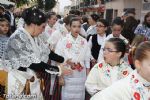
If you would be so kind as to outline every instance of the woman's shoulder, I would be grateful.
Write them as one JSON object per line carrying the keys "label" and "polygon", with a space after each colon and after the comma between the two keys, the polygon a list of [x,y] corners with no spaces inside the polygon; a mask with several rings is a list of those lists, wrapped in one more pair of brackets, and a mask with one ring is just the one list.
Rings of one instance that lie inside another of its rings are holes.
{"label": "woman's shoulder", "polygon": [[127,77],[125,78],[120,80],[114,83],[109,87],[105,89],[104,90],[99,92],[90,99],[93,100],[99,100],[101,97],[101,100],[125,100],[123,99],[127,100],[126,99],[128,100],[130,97],[130,82],[129,77]]}
{"label": "woman's shoulder", "polygon": [[20,28],[18,29],[10,36],[9,41],[12,41],[14,39],[18,40],[27,41],[28,39],[27,33],[26,35],[24,31],[23,30],[23,29]]}

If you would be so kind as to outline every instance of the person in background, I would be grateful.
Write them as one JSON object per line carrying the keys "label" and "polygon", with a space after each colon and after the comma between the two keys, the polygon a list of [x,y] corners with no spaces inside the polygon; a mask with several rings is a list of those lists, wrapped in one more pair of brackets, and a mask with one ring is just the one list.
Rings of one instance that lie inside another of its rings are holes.
{"label": "person in background", "polygon": [[10,19],[11,20],[9,15],[5,13],[5,9],[1,4],[0,7],[0,18],[4,18],[8,20],[10,23]]}
{"label": "person in background", "polygon": [[87,43],[86,39],[80,36],[79,34],[81,27],[80,19],[76,18],[72,18],[70,22],[70,33],[65,37],[59,41],[56,47],[56,48],[55,52],[60,55],[64,57],[66,59],[70,59],[70,61],[68,61],[68,63],[65,67],[69,69],[72,69],[73,73],[71,75],[65,76],[65,75],[63,76],[64,80],[64,84],[62,87],[62,94],[61,99],[64,100],[84,100],[85,98],[85,86],[84,86],[86,78],[86,69],[89,69],[90,67],[90,50]]}
{"label": "person in background", "polygon": [[82,16],[82,27],[83,27],[86,32],[89,27],[88,18],[87,16],[86,16]]}
{"label": "person in background", "polygon": [[122,14],[121,19],[125,22],[127,21],[125,20],[129,17],[133,17],[134,19],[136,14],[134,10],[130,9],[127,10]]}
{"label": "person in background", "polygon": [[137,26],[138,26],[138,21],[133,17],[131,16],[127,18],[125,24],[124,22],[124,26],[123,29],[122,34],[129,42],[129,44],[131,44],[135,36],[134,32]]}
{"label": "person in background", "polygon": [[57,15],[57,17],[59,24],[63,24],[63,21],[61,15]]}
{"label": "person in background", "polygon": [[[104,42],[104,43],[101,48],[104,48],[105,41],[109,40],[111,38],[118,38],[122,39],[125,43],[127,46],[129,42],[128,41],[125,37],[123,37],[121,33],[122,33],[123,27],[123,21],[119,18],[117,18],[113,20],[112,25],[112,34],[109,34],[106,38]],[[103,51],[104,50],[100,49],[99,57],[98,58],[98,62],[101,62],[103,59]]]}
{"label": "person in background", "polygon": [[10,25],[8,20],[4,18],[0,18],[0,57],[1,59],[6,48],[5,47],[9,38],[10,34]]}
{"label": "person in background", "polygon": [[108,26],[109,26],[107,21],[104,19],[99,19],[97,22],[96,28],[97,30],[96,34],[92,35],[91,36],[88,42],[89,48],[90,46],[91,54],[91,58],[92,66],[90,67],[92,67],[96,64],[98,59],[99,53],[100,50],[102,45],[104,44],[104,40],[105,40],[107,35],[106,32]]}
{"label": "person in background", "polygon": [[90,26],[87,30],[86,32],[87,32],[88,37],[91,35],[98,33],[95,31],[97,31],[96,28],[97,21],[99,18],[100,17],[96,14],[91,14],[88,19],[88,22]]}
{"label": "person in background", "polygon": [[20,28],[21,26],[21,28],[25,26],[25,22],[24,19],[27,9],[28,8],[24,9],[22,13],[20,18],[19,19],[17,24],[17,28]]}
{"label": "person in background", "polygon": [[86,88],[89,93],[92,96],[98,92],[103,90],[108,87],[115,82],[123,78],[124,78],[130,74],[132,70],[129,64],[128,64],[122,60],[126,51],[126,46],[123,40],[119,38],[110,38],[105,44],[104,48],[103,49],[104,53],[103,58],[104,56],[104,61],[100,62],[93,67],[89,74],[85,83]]}
{"label": "person in background", "polygon": [[146,40],[144,36],[142,35],[136,35],[132,42],[130,46],[128,58],[130,66],[131,64],[132,69],[135,69],[134,63],[134,59],[133,61],[134,57],[135,53],[134,55],[136,49],[139,44]]}
{"label": "person in background", "polygon": [[10,24],[12,33],[16,30],[16,26],[14,12],[15,6],[10,4],[7,8],[6,14],[9,15],[10,19]]}
{"label": "person in background", "polygon": [[134,62],[136,69],[125,78],[121,80],[120,80],[104,90],[99,92],[90,99],[93,100],[149,100],[150,98],[150,76],[149,78],[150,74],[150,43],[149,41],[145,41],[139,45],[138,46],[135,51],[134,60]]}
{"label": "person in background", "polygon": [[47,20],[47,24],[45,28],[45,31],[44,31],[42,35],[41,33],[41,37],[44,42],[47,43],[47,41],[54,31],[58,30],[57,29],[55,25],[57,21],[57,17],[55,12],[49,12],[46,14]]}
{"label": "person in background", "polygon": [[69,15],[65,17],[64,20],[64,24],[58,29],[54,31],[52,35],[48,38],[47,42],[50,46],[51,50],[55,51],[56,46],[59,40],[60,40],[68,34],[69,34],[70,30],[70,22],[71,18],[76,17],[75,15]]}
{"label": "person in background", "polygon": [[135,32],[135,36],[136,35],[140,34],[145,36],[147,39],[150,39],[150,12],[149,12],[145,15],[143,23],[138,25],[137,28],[136,27],[134,34]]}

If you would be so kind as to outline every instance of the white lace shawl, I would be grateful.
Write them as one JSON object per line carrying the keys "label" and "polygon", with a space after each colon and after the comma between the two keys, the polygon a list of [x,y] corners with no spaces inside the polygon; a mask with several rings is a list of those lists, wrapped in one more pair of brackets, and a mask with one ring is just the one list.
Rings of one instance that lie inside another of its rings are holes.
{"label": "white lace shawl", "polygon": [[24,28],[20,28],[16,30],[13,34],[8,41],[8,43],[6,47],[6,51],[4,52],[3,61],[3,66],[11,68],[19,69],[17,68],[22,67],[28,67],[33,63],[40,63],[42,61],[46,63],[47,62],[49,57],[48,56],[50,52],[50,50],[43,42],[39,37],[31,37],[31,36]]}

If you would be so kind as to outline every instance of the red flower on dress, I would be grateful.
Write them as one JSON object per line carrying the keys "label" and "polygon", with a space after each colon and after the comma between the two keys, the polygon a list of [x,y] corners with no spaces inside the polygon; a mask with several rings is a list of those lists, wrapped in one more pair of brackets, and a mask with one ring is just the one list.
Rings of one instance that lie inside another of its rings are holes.
{"label": "red flower on dress", "polygon": [[128,71],[123,71],[123,75],[128,75]]}
{"label": "red flower on dress", "polygon": [[110,72],[109,68],[107,71]]}
{"label": "red flower on dress", "polygon": [[135,79],[134,82],[137,83],[140,81],[137,79]]}
{"label": "red flower on dress", "polygon": [[140,94],[137,92],[135,92],[134,95],[135,100],[140,100]]}
{"label": "red flower on dress", "polygon": [[99,65],[99,68],[102,68],[103,64],[101,62]]}
{"label": "red flower on dress", "polygon": [[72,46],[72,44],[68,42],[66,45],[66,48],[71,48]]}
{"label": "red flower on dress", "polygon": [[76,69],[80,72],[81,72],[83,68],[80,63],[77,63],[75,66]]}

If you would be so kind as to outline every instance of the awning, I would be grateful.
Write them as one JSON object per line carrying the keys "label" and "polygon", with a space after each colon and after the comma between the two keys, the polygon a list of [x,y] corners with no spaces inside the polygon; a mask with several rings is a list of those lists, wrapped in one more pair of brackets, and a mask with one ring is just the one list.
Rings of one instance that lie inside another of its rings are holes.
{"label": "awning", "polygon": [[0,2],[1,4],[10,5],[10,4],[15,5],[15,3],[13,2],[11,2],[7,0],[0,0]]}

